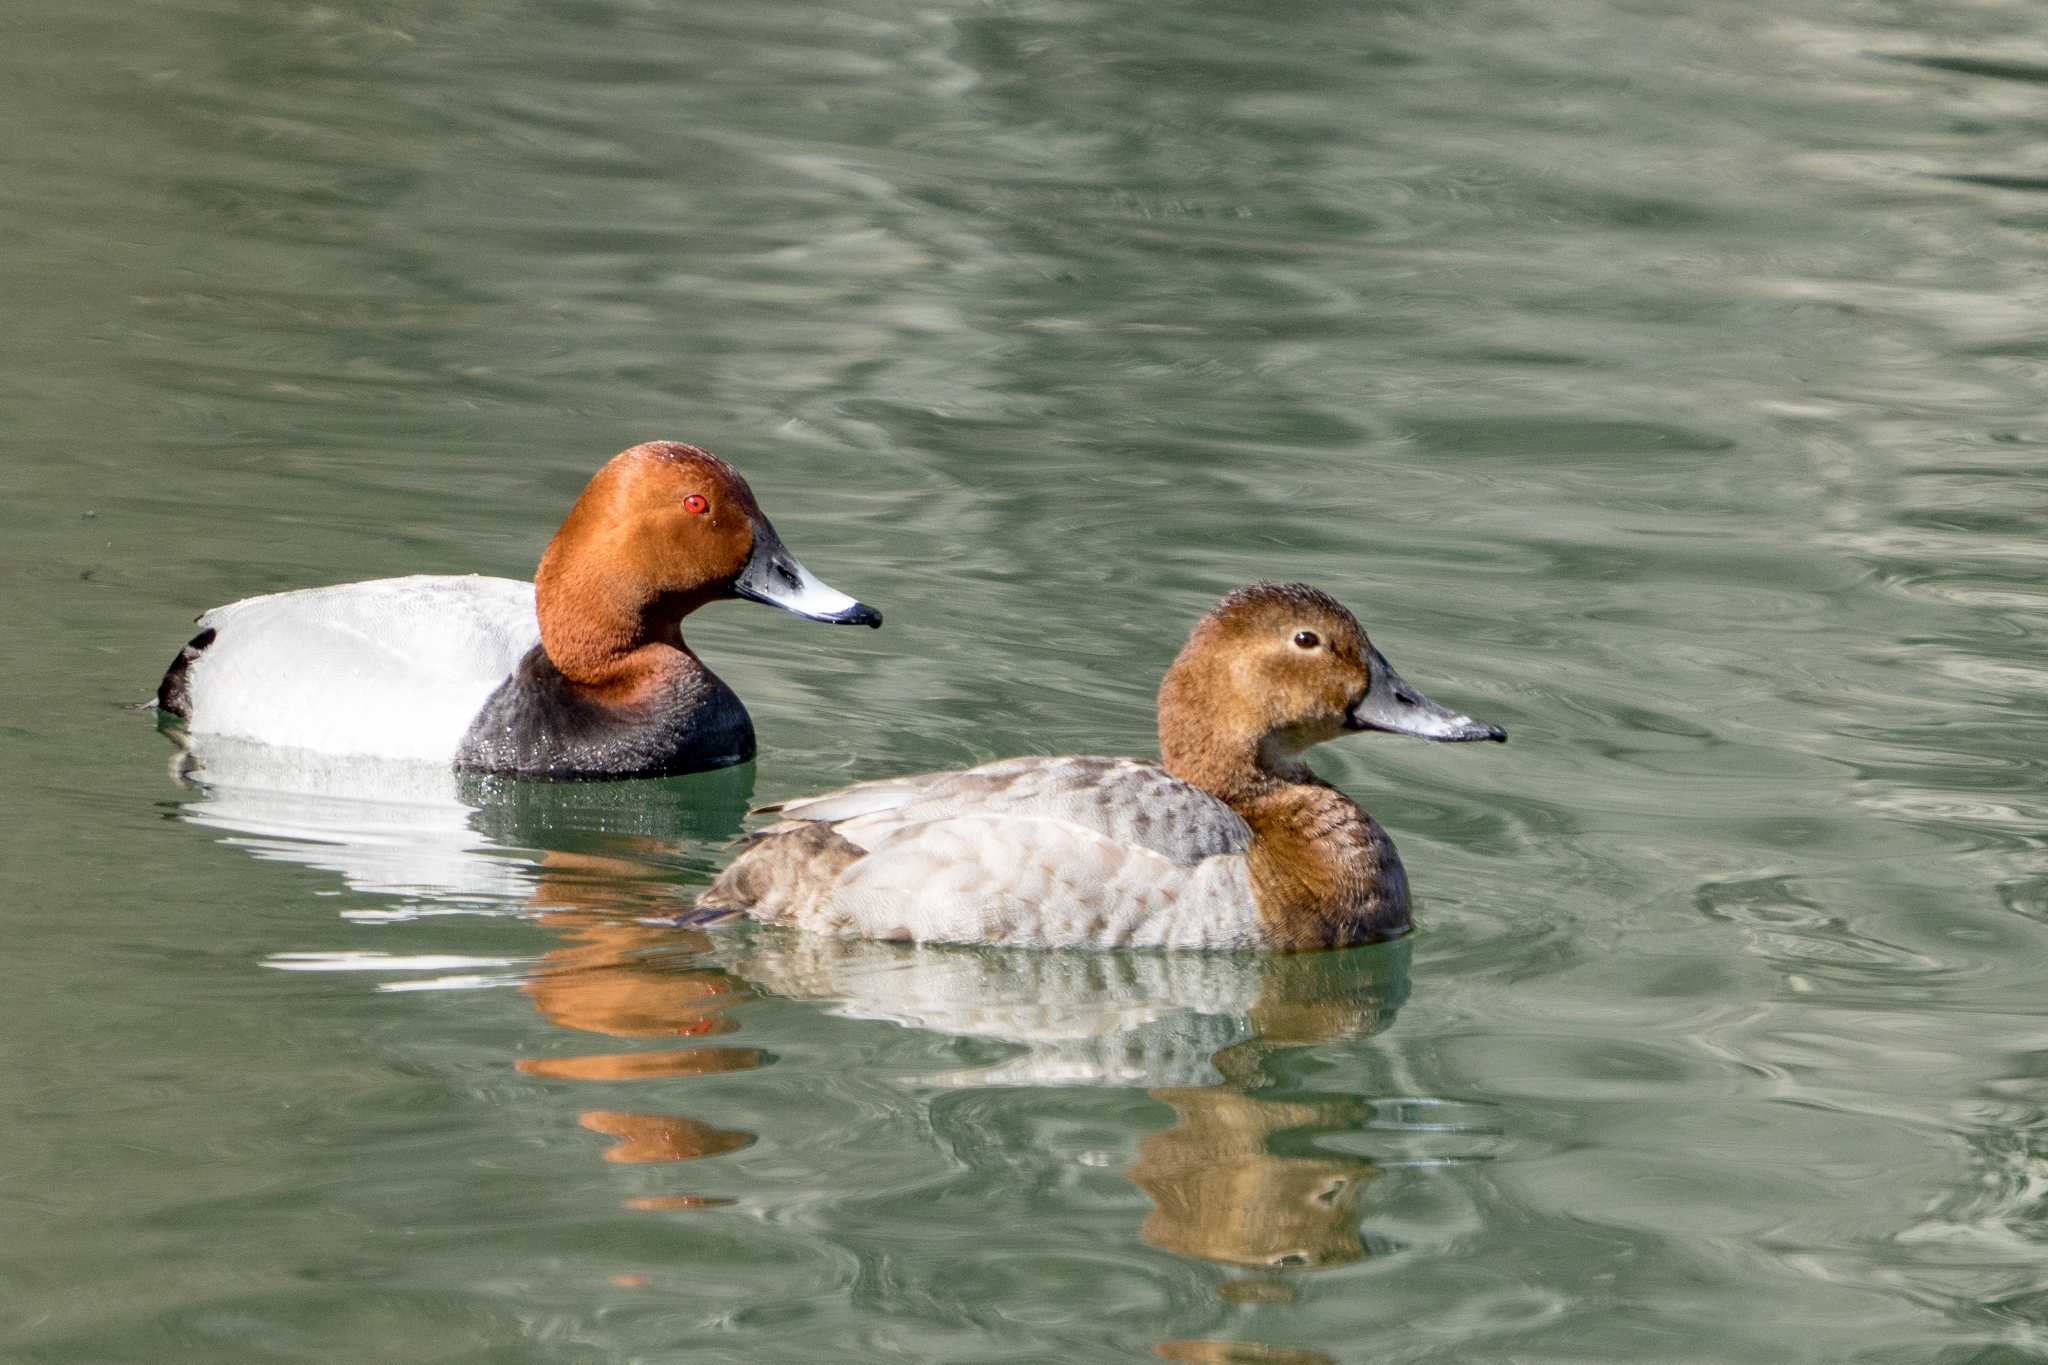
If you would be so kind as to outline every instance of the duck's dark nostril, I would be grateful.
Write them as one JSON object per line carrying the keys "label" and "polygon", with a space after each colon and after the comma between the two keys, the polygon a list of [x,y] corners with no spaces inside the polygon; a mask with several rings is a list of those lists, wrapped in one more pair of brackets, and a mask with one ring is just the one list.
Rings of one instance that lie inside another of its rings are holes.
{"label": "duck's dark nostril", "polygon": [[1395,694],[1396,698],[1401,704],[1411,706],[1420,704],[1420,697],[1403,689],[1396,689]]}

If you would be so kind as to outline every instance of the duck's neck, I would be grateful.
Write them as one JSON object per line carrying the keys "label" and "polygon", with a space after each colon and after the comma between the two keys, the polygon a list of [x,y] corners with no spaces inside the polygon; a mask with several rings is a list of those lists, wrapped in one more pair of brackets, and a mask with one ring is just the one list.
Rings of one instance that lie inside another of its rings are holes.
{"label": "duck's neck", "polygon": [[610,711],[633,712],[662,704],[664,698],[702,682],[718,683],[713,673],[687,645],[678,631],[668,640],[650,640],[595,661],[573,659],[572,667],[564,667],[558,654],[543,641],[543,648],[569,687],[589,701]]}
{"label": "duck's neck", "polygon": [[1170,717],[1162,707],[1162,759],[1168,772],[1222,800],[1244,819],[1252,834],[1246,863],[1268,946],[1284,949],[1337,947],[1391,937],[1408,927],[1409,902],[1405,874],[1390,840],[1375,820],[1345,794],[1314,775],[1294,748],[1274,741],[1234,743],[1194,722],[1192,716]]}
{"label": "duck's neck", "polygon": [[543,651],[569,686],[592,703],[618,711],[645,707],[709,671],[683,640],[681,619],[707,599],[702,594],[652,593],[634,587],[630,575],[610,574],[561,549],[560,539],[545,553],[535,577],[536,605]]}

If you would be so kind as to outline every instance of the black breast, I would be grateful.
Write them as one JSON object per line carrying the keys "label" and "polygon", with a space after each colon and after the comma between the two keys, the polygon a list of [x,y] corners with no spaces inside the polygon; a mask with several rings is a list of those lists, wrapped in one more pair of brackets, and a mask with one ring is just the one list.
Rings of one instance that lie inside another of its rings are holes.
{"label": "black breast", "polygon": [[755,754],[754,732],[747,711],[732,690],[700,664],[677,670],[652,697],[631,707],[611,707],[587,697],[565,678],[537,645],[488,699],[469,728],[454,762],[459,770],[555,781],[606,779],[680,774],[724,767],[750,760]]}

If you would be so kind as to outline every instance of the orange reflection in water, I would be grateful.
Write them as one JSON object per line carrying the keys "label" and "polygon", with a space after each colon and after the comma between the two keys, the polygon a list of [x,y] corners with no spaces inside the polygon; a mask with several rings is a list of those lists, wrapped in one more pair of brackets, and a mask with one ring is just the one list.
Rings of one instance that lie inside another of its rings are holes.
{"label": "orange reflection in water", "polygon": [[521,1072],[560,1079],[583,1080],[623,1080],[712,1074],[757,1068],[765,1062],[765,1053],[753,1048],[698,1047],[669,1050],[590,1055],[561,1058],[521,1058],[516,1065]]}
{"label": "orange reflection in water", "polygon": [[[534,901],[555,908],[539,922],[562,936],[563,945],[544,954],[533,976],[521,986],[545,1018],[563,1028],[624,1038],[702,1037],[730,1032],[738,1026],[725,1012],[754,994],[744,983],[722,971],[694,965],[709,943],[702,933],[642,923],[632,915],[647,912],[646,865],[629,859],[551,852]],[[687,1161],[739,1150],[754,1143],[757,1135],[674,1114],[592,1109],[578,1115],[582,1127],[618,1140],[603,1153],[606,1162],[632,1164]],[[570,1081],[643,1081],[718,1074],[757,1068],[768,1060],[760,1048],[696,1046],[692,1047],[518,1059],[517,1068],[525,1074]],[[707,1196],[679,1193],[632,1198],[624,1206],[645,1211],[705,1208],[731,1202]]]}
{"label": "orange reflection in water", "polygon": [[[1140,1141],[1137,1158],[1125,1174],[1154,1201],[1140,1231],[1144,1241],[1161,1249],[1226,1265],[1280,1271],[1326,1267],[1356,1261],[1368,1254],[1360,1230],[1362,1193],[1377,1170],[1368,1160],[1340,1155],[1282,1155],[1271,1150],[1278,1134],[1353,1131],[1369,1112],[1362,1098],[1344,1095],[1265,1099],[1275,1058],[1295,1047],[1371,1036],[1391,1022],[1406,994],[1406,945],[1395,945],[1372,956],[1309,953],[1264,962],[1256,999],[1246,1015],[1254,1036],[1212,1055],[1223,1085],[1151,1089],[1148,1094],[1173,1108],[1176,1122]],[[1153,1347],[1160,1359],[1218,1365],[1334,1365],[1333,1358],[1317,1350],[1224,1339],[1175,1339]],[[1291,1303],[1295,1285],[1281,1275],[1228,1279],[1218,1286],[1219,1296],[1238,1303]]]}
{"label": "orange reflection in water", "polygon": [[639,1211],[660,1211],[730,1206],[737,1201],[727,1198],[684,1194],[636,1197],[623,1201],[623,1207]]}
{"label": "orange reflection in water", "polygon": [[1152,1090],[1152,1096],[1174,1107],[1179,1122],[1142,1140],[1128,1176],[1155,1204],[1140,1229],[1144,1241],[1160,1249],[1230,1265],[1272,1268],[1308,1268],[1353,1262],[1366,1254],[1359,1230],[1358,1200],[1375,1171],[1370,1162],[1355,1158],[1279,1156],[1268,1150],[1272,1136],[1284,1130],[1341,1127],[1355,1106],[1343,1101],[1283,1102],[1266,1100],[1223,1086]]}
{"label": "orange reflection in water", "polygon": [[647,1163],[691,1160],[746,1148],[756,1140],[754,1133],[725,1129],[678,1115],[656,1114],[591,1109],[578,1116],[583,1127],[621,1140],[604,1152],[605,1161],[617,1163]]}
{"label": "orange reflection in water", "polygon": [[1280,1269],[1311,1268],[1355,1262],[1367,1253],[1360,1231],[1359,1199],[1377,1170],[1368,1160],[1340,1155],[1279,1155],[1270,1148],[1281,1131],[1346,1131],[1365,1116],[1362,1101],[1348,1095],[1274,1100],[1261,1096],[1270,1057],[1293,1047],[1369,1036],[1390,1023],[1406,990],[1405,953],[1371,959],[1390,975],[1359,974],[1355,955],[1293,954],[1263,962],[1255,1000],[1247,1014],[1254,1038],[1219,1051],[1211,1059],[1226,1081],[1214,1086],[1152,1089],[1149,1094],[1174,1108],[1177,1123],[1142,1140],[1128,1176],[1155,1204],[1140,1230],[1145,1241],[1164,1250],[1230,1265]]}
{"label": "orange reflection in water", "polygon": [[587,911],[571,911],[545,915],[543,925],[564,935],[565,945],[545,953],[534,976],[521,986],[546,1018],[562,1027],[623,1037],[703,1036],[729,1032],[737,1026],[722,1013],[752,995],[746,985],[720,971],[693,966],[691,955],[710,946],[701,933],[679,931]]}

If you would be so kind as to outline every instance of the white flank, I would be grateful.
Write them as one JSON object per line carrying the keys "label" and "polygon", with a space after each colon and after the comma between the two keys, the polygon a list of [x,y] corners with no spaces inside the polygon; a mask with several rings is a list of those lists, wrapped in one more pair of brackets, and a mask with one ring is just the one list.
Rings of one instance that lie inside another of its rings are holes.
{"label": "white flank", "polygon": [[191,734],[202,764],[206,737],[223,737],[325,754],[449,763],[481,705],[539,639],[532,584],[502,578],[421,575],[281,593],[247,599],[207,612],[200,621],[218,634],[190,668]]}

